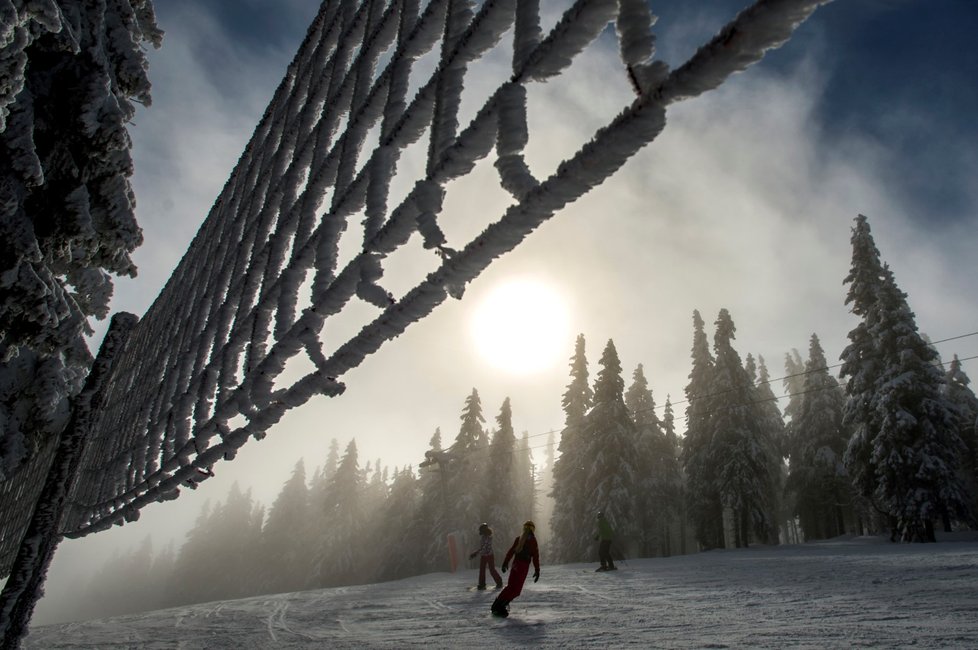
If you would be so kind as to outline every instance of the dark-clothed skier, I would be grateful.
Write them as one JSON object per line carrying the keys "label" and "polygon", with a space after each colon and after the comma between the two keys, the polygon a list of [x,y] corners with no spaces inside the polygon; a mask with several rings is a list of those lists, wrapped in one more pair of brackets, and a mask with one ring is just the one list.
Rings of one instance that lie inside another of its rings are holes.
{"label": "dark-clothed skier", "polygon": [[479,577],[477,589],[482,590],[486,589],[486,572],[487,566],[491,576],[495,581],[497,589],[502,587],[503,583],[500,575],[497,571],[494,564],[494,556],[492,536],[492,531],[487,523],[482,523],[479,528],[480,540],[480,547],[469,555],[470,559],[480,556]]}
{"label": "dark-clothed skier", "polygon": [[599,571],[617,570],[610,551],[611,544],[614,537],[614,531],[602,512],[598,512],[597,517],[597,533],[594,539],[599,542],[599,559],[601,566],[596,570]]}
{"label": "dark-clothed skier", "polygon": [[531,563],[536,571],[533,576],[534,582],[538,581],[540,573],[538,545],[535,536],[535,524],[531,521],[525,521],[521,534],[506,553],[501,569],[505,573],[512,558],[512,568],[507,585],[493,603],[491,608],[492,614],[503,617],[508,616],[508,606],[511,601],[520,595]]}

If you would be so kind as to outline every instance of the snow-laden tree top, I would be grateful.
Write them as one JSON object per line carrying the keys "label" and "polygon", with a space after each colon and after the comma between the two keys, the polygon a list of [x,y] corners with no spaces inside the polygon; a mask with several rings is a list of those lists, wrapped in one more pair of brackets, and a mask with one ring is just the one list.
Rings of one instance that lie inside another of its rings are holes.
{"label": "snow-laden tree top", "polygon": [[132,166],[127,128],[137,103],[150,103],[143,44],[161,44],[150,0],[115,0],[111,2],[84,2],[68,0],[0,0],[0,576],[8,570],[70,412],[70,399],[77,395],[93,361],[83,338],[91,329],[88,318],[106,316],[113,287],[109,274],[135,275],[130,255],[143,239],[134,214],[134,199],[129,182]]}
{"label": "snow-laden tree top", "polygon": [[[824,0],[761,0],[749,7],[683,65],[673,71],[654,59],[653,17],[645,0],[578,0],[546,35],[541,30],[538,0],[326,0],[232,175],[177,269],[139,325],[117,370],[86,456],[65,532],[77,537],[135,517],[150,502],[175,498],[181,486],[196,487],[219,459],[230,459],[250,437],[259,438],[289,410],[317,395],[339,395],[344,374],[449,297],[461,298],[467,283],[562,208],[602,182],[663,130],[667,105],[714,88],[785,41]],[[561,72],[611,24],[616,27],[623,74],[636,98],[545,179],[533,176],[522,154],[528,142],[527,86],[560,82]],[[447,185],[487,158],[493,161],[502,187],[512,195],[512,205],[469,241],[450,241],[443,226],[452,216],[442,210]],[[459,122],[461,98],[469,66],[495,48],[506,34],[511,40],[511,77],[494,90],[467,125]],[[426,135],[427,159],[403,200],[389,207],[391,178],[403,179],[402,153]],[[352,338],[333,340],[329,319],[359,301],[373,307],[375,313]],[[392,259],[405,249],[428,256],[431,270],[411,279],[388,272]],[[429,75],[414,63],[431,50],[438,63]],[[392,280],[412,288],[395,297]],[[344,249],[355,244],[353,254],[340,258],[341,235]]]}
{"label": "snow-laden tree top", "polygon": [[22,347],[42,354],[57,352],[86,327],[88,316],[105,317],[112,286],[105,272],[132,275],[136,272],[128,254],[142,241],[133,213],[134,201],[128,181],[132,169],[126,125],[135,113],[134,102],[150,103],[150,89],[142,43],[160,44],[162,35],[155,25],[152,4],[147,0],[101,3],[93,7],[77,2],[0,0],[0,144],[4,154],[0,160],[0,227],[3,235],[0,274],[0,337],[6,361]]}
{"label": "snow-laden tree top", "polygon": [[132,167],[127,124],[134,114],[134,102],[150,103],[143,43],[160,44],[162,33],[156,28],[152,4],[147,0],[108,3],[56,2],[52,0],[0,0],[0,482],[6,480],[63,428],[68,413],[67,398],[77,392],[92,360],[82,337],[91,330],[88,319],[106,317],[113,286],[108,274],[135,275],[130,254],[143,240],[134,215],[134,200],[129,183]]}
{"label": "snow-laden tree top", "polygon": [[0,482],[9,477],[40,443],[36,438],[59,432],[66,414],[65,398],[77,391],[91,361],[82,336],[91,330],[87,319],[106,317],[113,286],[108,274],[135,275],[130,254],[143,239],[135,220],[133,195],[129,183],[132,167],[127,124],[134,114],[134,102],[149,104],[149,86],[142,43],[160,44],[162,34],[156,26],[150,1],[95,3],[43,0],[0,0]]}

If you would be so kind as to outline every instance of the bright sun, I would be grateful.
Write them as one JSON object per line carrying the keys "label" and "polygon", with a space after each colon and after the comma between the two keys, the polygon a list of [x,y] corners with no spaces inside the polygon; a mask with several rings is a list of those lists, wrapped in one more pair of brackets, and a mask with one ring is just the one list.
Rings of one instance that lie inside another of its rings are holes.
{"label": "bright sun", "polygon": [[480,353],[490,364],[499,369],[516,374],[528,374],[552,367],[555,362],[572,351],[567,350],[568,313],[565,301],[554,288],[540,281],[521,279],[507,282],[494,288],[475,310],[472,322],[472,332]]}

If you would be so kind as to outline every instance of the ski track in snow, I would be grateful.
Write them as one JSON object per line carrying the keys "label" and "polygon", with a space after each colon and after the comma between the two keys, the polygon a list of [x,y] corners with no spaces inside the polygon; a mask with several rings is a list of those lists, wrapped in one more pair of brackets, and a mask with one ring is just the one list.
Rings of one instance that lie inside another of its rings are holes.
{"label": "ski track in snow", "polygon": [[34,628],[23,648],[372,648],[650,647],[655,648],[836,648],[871,647],[978,648],[978,542],[945,542],[923,545],[891,544],[872,537],[813,544],[720,551],[668,558],[632,560],[615,572],[591,574],[592,565],[544,566],[539,584],[528,580],[521,597],[513,602],[509,619],[493,618],[488,609],[497,592],[467,590],[477,580],[475,571],[433,574],[382,584],[328,589],[187,606],[134,615]]}

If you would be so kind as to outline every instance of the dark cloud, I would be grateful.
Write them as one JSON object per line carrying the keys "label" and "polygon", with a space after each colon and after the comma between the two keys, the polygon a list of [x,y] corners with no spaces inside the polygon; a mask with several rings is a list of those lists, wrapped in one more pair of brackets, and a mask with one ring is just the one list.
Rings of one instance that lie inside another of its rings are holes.
{"label": "dark cloud", "polygon": [[165,31],[185,31],[181,44],[194,59],[205,63],[208,78],[217,88],[229,90],[228,85],[249,77],[251,71],[249,62],[259,59],[279,59],[284,51],[289,58],[293,55],[319,8],[319,2],[312,0],[171,0],[156,3],[158,22]]}
{"label": "dark cloud", "polygon": [[305,33],[312,19],[318,11],[320,3],[314,0],[169,0],[156,3],[157,14],[161,24],[166,28],[167,20],[172,14],[184,12],[189,8],[211,16],[224,33],[231,35],[237,47],[264,50],[285,47],[292,48]]}
{"label": "dark cloud", "polygon": [[[978,139],[978,124],[973,117],[978,111],[978,48],[973,37],[978,30],[978,3],[961,0],[941,0],[927,3],[894,1],[832,3],[817,15],[814,28],[831,38],[831,47],[823,47],[829,72],[818,114],[823,123],[837,134],[853,131],[885,143],[893,155],[885,180],[923,222],[964,216],[971,211],[973,199],[969,181],[975,162],[971,144]],[[804,41],[791,44],[794,50],[804,46]]]}
{"label": "dark cloud", "polygon": [[[770,54],[746,75],[791,75],[804,66],[813,67],[822,85],[811,119],[828,135],[841,140],[876,142],[888,152],[882,180],[920,222],[946,222],[968,217],[973,211],[974,193],[970,179],[978,161],[971,144],[978,140],[978,83],[978,46],[973,38],[978,31],[978,3],[967,0],[937,0],[925,3],[906,0],[862,0],[855,2],[832,2],[819,9],[784,47]],[[719,0],[705,4],[670,0],[654,2],[653,9],[660,17],[657,27],[661,56],[673,65],[683,62],[695,48],[747,4],[742,0]]]}

